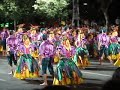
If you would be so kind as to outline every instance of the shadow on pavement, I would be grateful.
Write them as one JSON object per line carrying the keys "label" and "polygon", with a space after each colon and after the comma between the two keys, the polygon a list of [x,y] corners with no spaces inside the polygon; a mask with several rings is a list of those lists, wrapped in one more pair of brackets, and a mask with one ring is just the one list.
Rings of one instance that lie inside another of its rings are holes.
{"label": "shadow on pavement", "polygon": [[[104,84],[87,83],[82,83],[84,84],[76,85],[70,85],[64,86],[67,87],[70,89],[63,89],[66,90],[101,90],[101,89],[103,85]],[[61,89],[64,88],[63,86],[52,85],[52,81],[53,81],[51,77],[48,81],[48,86],[44,86],[47,88],[44,89],[36,88],[32,90],[57,90],[57,87],[59,90],[63,90]],[[43,80],[35,80],[31,79],[27,79],[23,81],[27,82],[27,84],[31,84],[40,85],[40,83],[43,83]],[[93,79],[96,80],[97,82],[97,79]],[[85,78],[85,79],[89,80],[86,78]],[[93,80],[92,78],[91,80]]]}
{"label": "shadow on pavement", "polygon": [[52,86],[48,85],[50,86],[45,86],[45,88],[41,89],[36,88],[32,90],[101,90],[101,87],[94,86],[90,87],[89,87],[85,85],[80,84],[82,85],[78,85],[64,86]]}
{"label": "shadow on pavement", "polygon": [[95,65],[93,66],[89,66],[84,69],[87,70],[93,70],[106,71],[113,71],[118,67],[114,67],[109,65],[105,65],[97,66],[99,65]]}
{"label": "shadow on pavement", "polygon": [[[36,79],[38,80],[32,79],[27,79],[23,80],[28,84],[32,84],[39,85],[44,82],[42,81],[44,80],[39,79],[41,80]],[[52,85],[53,80],[51,79],[48,80],[48,85]]]}

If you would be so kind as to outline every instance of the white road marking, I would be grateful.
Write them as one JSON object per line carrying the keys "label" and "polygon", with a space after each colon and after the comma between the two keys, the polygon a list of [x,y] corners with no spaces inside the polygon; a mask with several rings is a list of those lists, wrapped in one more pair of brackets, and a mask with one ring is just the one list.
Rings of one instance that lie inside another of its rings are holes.
{"label": "white road marking", "polygon": [[1,79],[0,80],[1,81],[5,81],[7,80]]}
{"label": "white road marking", "polygon": [[82,73],[92,74],[102,76],[108,77],[112,77],[112,75],[101,74],[99,73],[88,72],[82,71]]}

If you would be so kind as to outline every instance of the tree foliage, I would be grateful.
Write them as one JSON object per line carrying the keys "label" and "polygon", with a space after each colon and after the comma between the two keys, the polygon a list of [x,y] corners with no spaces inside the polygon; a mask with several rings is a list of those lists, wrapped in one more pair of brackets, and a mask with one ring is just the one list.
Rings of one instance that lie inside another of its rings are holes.
{"label": "tree foliage", "polygon": [[6,20],[10,20],[8,19],[13,20],[17,20],[18,21],[24,18],[25,19],[27,18],[25,17],[30,17],[30,15],[32,15],[34,8],[31,6],[33,6],[35,2],[32,0],[33,1],[29,0],[2,0],[0,3],[0,12],[2,13],[1,16],[4,16]]}
{"label": "tree foliage", "polygon": [[13,20],[19,18],[17,17],[18,15],[18,10],[17,6],[15,2],[15,0],[3,0],[1,4],[2,9],[1,7],[1,9],[2,13],[6,19],[12,19]]}
{"label": "tree foliage", "polygon": [[53,18],[57,16],[58,18],[67,16],[68,14],[65,8],[66,8],[68,4],[69,4],[67,0],[36,0],[36,4],[35,5],[33,5],[37,7],[37,11],[38,13],[42,13],[43,14],[47,16],[45,17],[48,17]]}

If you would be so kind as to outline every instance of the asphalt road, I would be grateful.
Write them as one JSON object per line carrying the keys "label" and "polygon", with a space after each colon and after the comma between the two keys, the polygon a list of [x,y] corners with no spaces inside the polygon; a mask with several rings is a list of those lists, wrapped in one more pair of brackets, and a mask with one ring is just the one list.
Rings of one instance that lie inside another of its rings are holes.
{"label": "asphalt road", "polygon": [[[81,90],[100,90],[102,86],[103,86],[105,82],[109,80],[112,76],[113,72],[115,71],[116,67],[115,67],[109,63],[110,62],[104,61],[105,62],[101,65],[98,64],[100,63],[96,60],[91,59],[93,60],[91,60],[91,65],[83,70],[81,70],[83,74],[84,82],[83,84],[75,86],[67,86],[69,87],[73,90],[80,90],[81,87]],[[23,80],[20,80],[12,77],[12,75],[9,75],[10,70],[9,66],[5,57],[0,57],[0,90],[39,90],[45,87],[46,86],[42,86],[41,87],[40,82],[41,84],[43,79],[41,77],[39,78]],[[48,84],[51,85],[52,85],[52,80],[53,80],[51,76],[49,74],[48,79]]]}

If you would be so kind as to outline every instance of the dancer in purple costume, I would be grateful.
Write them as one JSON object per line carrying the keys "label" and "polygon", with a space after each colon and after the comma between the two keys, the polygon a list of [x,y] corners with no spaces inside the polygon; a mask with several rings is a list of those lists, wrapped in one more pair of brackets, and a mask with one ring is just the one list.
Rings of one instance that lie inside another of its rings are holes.
{"label": "dancer in purple costume", "polygon": [[39,85],[47,85],[48,84],[47,81],[47,67],[49,71],[52,76],[54,76],[53,66],[51,60],[54,58],[52,57],[54,53],[54,47],[52,43],[47,39],[47,35],[45,34],[41,37],[43,37],[43,41],[40,46],[39,49],[40,54],[38,55],[40,55],[39,66],[41,63],[42,67],[42,73],[44,80],[45,81],[41,84]]}
{"label": "dancer in purple costume", "polygon": [[77,42],[76,40],[75,44],[77,48],[76,49],[76,53],[74,57],[74,61],[78,67],[83,68],[89,65],[91,63],[88,61],[88,57],[89,53],[86,46],[87,44],[87,39],[86,39],[84,34],[81,29],[78,33]]}
{"label": "dancer in purple costume", "polygon": [[81,79],[82,75],[82,74],[72,59],[75,53],[75,47],[70,45],[70,43],[66,35],[65,37],[64,35],[63,40],[60,46],[57,48],[56,53],[60,57],[60,61],[58,63],[56,68],[55,75],[53,82],[53,85],[62,85],[75,84],[79,84],[83,82],[82,77]]}
{"label": "dancer in purple costume", "polygon": [[15,77],[19,79],[34,78],[39,77],[39,67],[37,62],[35,58],[31,56],[32,52],[34,52],[34,46],[30,41],[30,37],[29,39],[28,35],[24,34],[22,39],[23,43],[18,47],[18,52],[16,52],[20,54],[20,58],[18,60],[18,64],[14,74],[14,78]]}
{"label": "dancer in purple costume", "polygon": [[23,32],[23,28],[24,24],[20,24],[19,26],[18,24],[18,29],[16,33],[15,34],[16,37],[18,42],[18,48],[22,43],[22,37],[24,33]]}
{"label": "dancer in purple costume", "polygon": [[[16,37],[15,38],[14,31],[12,31],[10,32],[10,36],[6,39],[6,48],[7,48],[7,59],[8,59],[8,63],[10,65],[11,72],[9,74],[13,74],[14,73],[13,63],[14,63],[15,66],[17,66],[17,55],[16,55],[17,44],[18,43]],[[14,62],[12,63],[12,62]]]}
{"label": "dancer in purple costume", "polygon": [[109,58],[108,55],[109,57],[108,47],[110,43],[110,38],[107,34],[107,29],[106,28],[102,28],[101,31],[103,33],[98,34],[97,38],[98,44],[99,56],[99,60],[101,66],[102,63],[102,59],[103,61],[104,56],[108,58]]}
{"label": "dancer in purple costume", "polygon": [[9,32],[7,28],[3,28],[3,30],[0,34],[1,34],[2,44],[3,48],[2,55],[5,56],[6,56],[6,39],[9,35]]}

